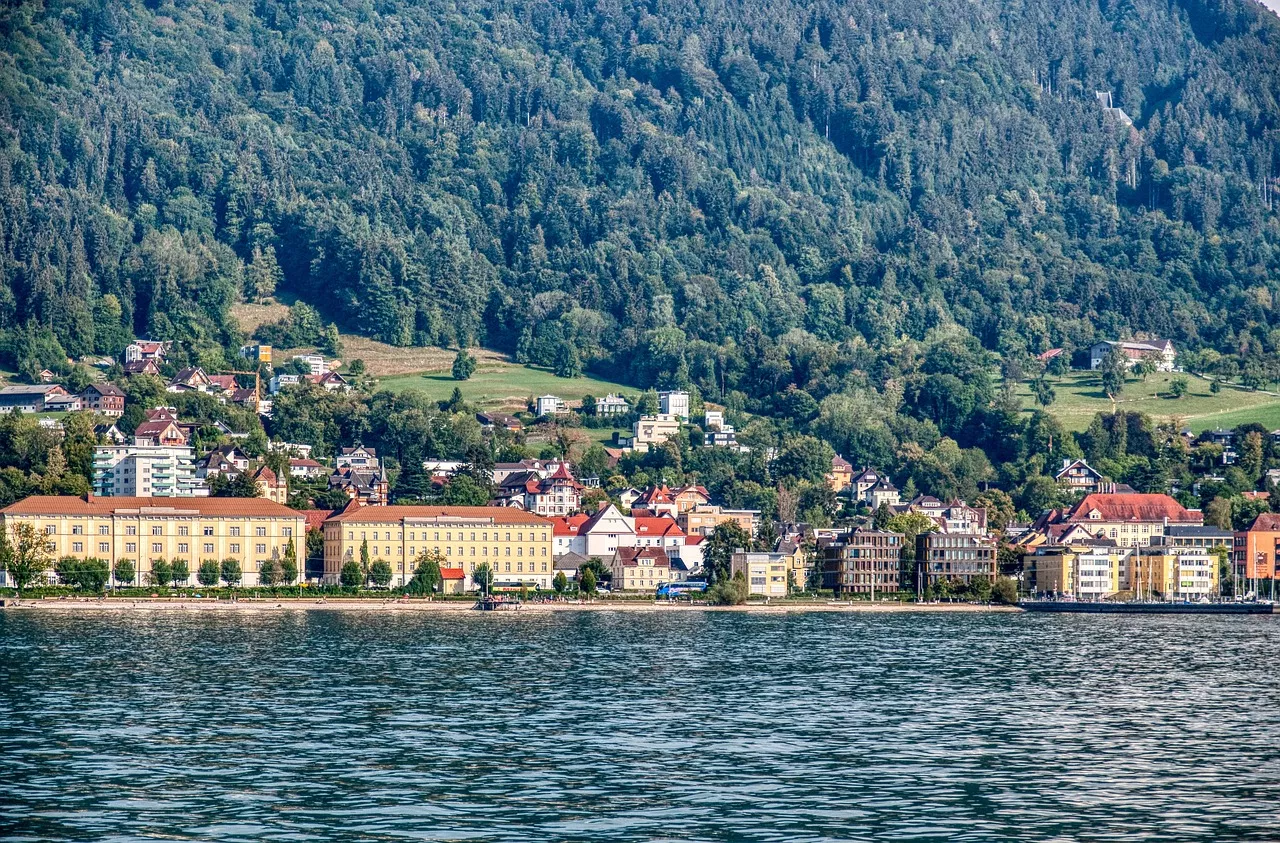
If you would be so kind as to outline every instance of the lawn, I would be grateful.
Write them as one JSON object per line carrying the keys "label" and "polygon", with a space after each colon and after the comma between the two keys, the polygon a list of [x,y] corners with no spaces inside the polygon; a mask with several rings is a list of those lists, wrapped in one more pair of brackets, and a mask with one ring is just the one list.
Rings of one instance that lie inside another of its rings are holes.
{"label": "lawn", "polygon": [[[1180,418],[1183,425],[1196,432],[1221,426],[1229,427],[1256,420],[1271,429],[1280,428],[1280,396],[1250,391],[1225,384],[1216,396],[1210,391],[1208,381],[1191,375],[1183,375],[1188,381],[1188,393],[1180,399],[1169,398],[1171,381],[1179,374],[1155,373],[1143,381],[1134,378],[1127,381],[1117,404],[1118,409],[1143,412],[1162,422],[1176,416]],[[1101,389],[1099,377],[1095,372],[1073,372],[1061,378],[1048,378],[1056,393],[1056,399],[1049,409],[1070,430],[1083,430],[1089,425],[1096,412],[1111,412],[1112,403]],[[1028,412],[1036,407],[1029,384],[1020,384],[1019,393]]]}
{"label": "lawn", "polygon": [[635,395],[638,390],[590,376],[568,379],[557,377],[549,370],[490,359],[482,362],[470,379],[463,381],[454,380],[448,371],[430,371],[379,378],[379,388],[395,391],[417,389],[438,400],[448,399],[455,387],[460,389],[465,400],[482,408],[514,410],[524,409],[527,398],[547,394],[557,395],[568,402],[577,402],[585,394],[601,397],[610,392]]}

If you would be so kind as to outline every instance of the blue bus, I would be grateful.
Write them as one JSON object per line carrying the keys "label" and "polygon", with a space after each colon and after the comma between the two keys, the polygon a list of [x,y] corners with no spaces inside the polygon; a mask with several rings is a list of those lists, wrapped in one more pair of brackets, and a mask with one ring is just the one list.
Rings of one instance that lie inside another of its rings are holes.
{"label": "blue bus", "polygon": [[703,581],[680,581],[663,584],[657,587],[656,597],[670,599],[685,595],[704,592],[707,588],[707,583]]}

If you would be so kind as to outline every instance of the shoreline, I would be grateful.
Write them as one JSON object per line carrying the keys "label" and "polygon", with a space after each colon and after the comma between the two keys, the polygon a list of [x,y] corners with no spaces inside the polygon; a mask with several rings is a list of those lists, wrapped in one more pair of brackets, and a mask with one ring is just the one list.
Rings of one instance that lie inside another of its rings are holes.
{"label": "shoreline", "polygon": [[[60,599],[26,599],[19,602],[7,597],[0,611],[137,612],[248,612],[318,611],[397,613],[468,613],[474,611],[471,601],[391,600],[291,598],[242,599],[237,601],[182,598]],[[626,612],[651,613],[730,612],[758,614],[829,613],[1004,613],[1025,611],[1016,606],[957,603],[935,603],[865,602],[851,603],[829,602],[795,602],[751,603],[738,606],[714,606],[698,604],[600,600],[584,603],[572,602],[524,603],[517,610],[497,613],[523,615],[568,612]]]}

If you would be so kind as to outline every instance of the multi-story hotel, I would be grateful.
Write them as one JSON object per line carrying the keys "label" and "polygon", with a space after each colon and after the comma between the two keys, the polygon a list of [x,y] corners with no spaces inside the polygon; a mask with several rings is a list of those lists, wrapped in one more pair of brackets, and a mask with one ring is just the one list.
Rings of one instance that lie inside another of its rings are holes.
{"label": "multi-story hotel", "polygon": [[467,589],[472,586],[472,576],[478,564],[487,562],[495,574],[495,588],[537,587],[550,590],[554,575],[552,522],[532,513],[508,507],[362,506],[353,504],[324,522],[324,582],[338,583],[343,565],[350,560],[361,561],[361,547],[367,543],[370,560],[382,559],[390,563],[393,573],[392,588],[405,584],[412,578],[416,560],[425,552],[436,551],[444,558],[445,566],[465,569]]}
{"label": "multi-story hotel", "polygon": [[53,560],[66,556],[105,559],[114,570],[115,563],[126,558],[136,563],[139,584],[147,583],[153,559],[187,560],[192,584],[201,561],[235,559],[240,562],[244,585],[257,585],[261,564],[271,559],[282,559],[292,539],[298,571],[304,570],[306,524],[304,514],[270,501],[253,498],[192,498],[32,496],[0,510],[0,528],[10,532],[14,523],[30,523],[49,539]]}

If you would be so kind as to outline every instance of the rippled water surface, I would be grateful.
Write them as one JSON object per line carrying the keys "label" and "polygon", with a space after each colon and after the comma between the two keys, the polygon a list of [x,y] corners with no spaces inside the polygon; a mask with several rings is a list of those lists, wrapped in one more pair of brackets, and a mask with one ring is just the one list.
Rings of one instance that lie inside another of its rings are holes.
{"label": "rippled water surface", "polygon": [[580,613],[434,616],[400,613],[81,614],[0,612],[0,838],[8,840],[770,840],[1280,840],[1280,618],[883,615],[793,615]]}

